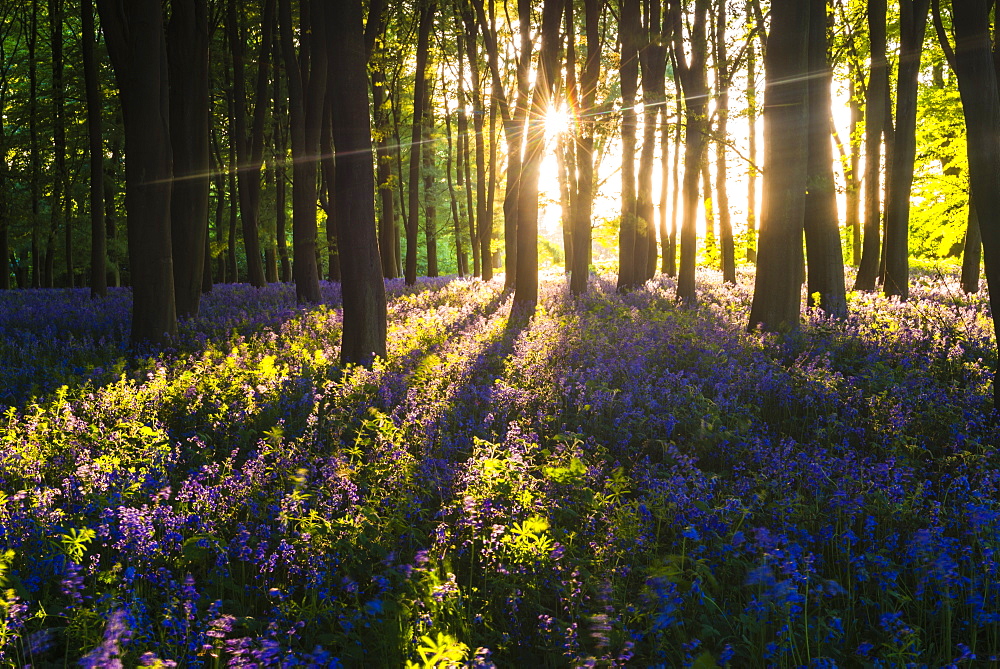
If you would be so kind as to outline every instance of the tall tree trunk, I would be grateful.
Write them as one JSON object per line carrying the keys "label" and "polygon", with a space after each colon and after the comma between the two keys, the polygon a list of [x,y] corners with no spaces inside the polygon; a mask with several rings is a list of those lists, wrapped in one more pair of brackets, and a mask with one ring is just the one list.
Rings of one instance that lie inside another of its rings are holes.
{"label": "tall tree trunk", "polygon": [[849,60],[849,71],[850,118],[849,129],[849,157],[845,177],[846,183],[846,225],[851,234],[852,264],[856,266],[860,265],[862,245],[860,208],[861,200],[861,192],[859,180],[860,167],[861,141],[859,130],[862,120],[862,111],[857,92],[857,67]]}
{"label": "tall tree trunk", "polygon": [[464,86],[465,72],[464,65],[465,61],[464,32],[460,29],[457,33],[459,70],[458,93],[459,106],[457,118],[457,125],[458,133],[456,165],[457,175],[457,184],[462,191],[465,197],[459,200],[460,209],[464,208],[462,216],[466,210],[468,215],[470,245],[473,263],[473,277],[481,277],[480,260],[480,246],[477,242],[478,238],[475,228],[474,202],[472,195],[472,186],[469,179],[470,172],[467,166],[469,153],[468,132],[468,121],[466,113],[466,94]]}
{"label": "tall tree trunk", "polygon": [[491,246],[492,236],[492,222],[487,217],[487,204],[488,196],[486,184],[487,179],[484,130],[486,114],[480,82],[479,59],[476,24],[471,8],[466,6],[464,17],[466,31],[464,43],[469,64],[473,113],[474,139],[476,163],[476,227],[480,252],[482,275],[484,281],[492,280],[493,272]]}
{"label": "tall tree trunk", "polygon": [[261,168],[263,160],[263,144],[268,94],[267,84],[274,18],[274,0],[264,0],[262,15],[262,33],[257,62],[257,74],[252,125],[248,136],[246,120],[247,97],[245,79],[244,48],[246,36],[241,19],[242,14],[237,11],[236,0],[228,0],[228,34],[233,61],[235,109],[235,136],[232,140],[236,146],[241,221],[247,265],[248,280],[254,287],[262,287],[267,284],[261,259],[258,222],[261,184]]}
{"label": "tall tree trunk", "polygon": [[967,231],[964,246],[962,263],[961,282],[962,289],[965,293],[973,294],[978,292],[980,280],[980,268],[982,257],[982,237],[977,213],[970,191]]}
{"label": "tall tree trunk", "polygon": [[371,68],[371,85],[375,127],[376,131],[377,184],[380,206],[380,214],[378,227],[379,247],[382,268],[385,278],[393,279],[397,277],[394,239],[396,231],[394,194],[392,180],[392,156],[389,139],[390,135],[390,116],[386,107],[391,102],[385,95],[386,80],[384,70],[390,57],[384,39],[386,21],[384,12],[379,12],[375,17],[375,25],[370,15],[369,24],[379,26],[373,29],[377,34],[383,37],[373,54],[375,62]]}
{"label": "tall tree trunk", "polygon": [[[553,92],[554,83],[558,75],[557,66],[560,19],[562,15],[562,0],[544,0],[542,13],[541,42],[538,67],[533,90],[518,192],[517,237],[517,272],[515,284],[514,303],[526,306],[536,305],[538,298],[538,187],[539,171],[543,156],[545,135],[544,120]],[[527,15],[520,15],[523,22],[527,23]]]}
{"label": "tall tree trunk", "polygon": [[426,91],[428,85],[427,64],[429,53],[429,43],[435,15],[435,0],[424,0],[419,16],[412,128],[410,151],[408,205],[406,228],[406,250],[405,285],[414,285],[417,277],[417,250],[420,206],[419,201],[423,125],[425,118]]}
{"label": "tall tree trunk", "polygon": [[361,3],[340,2],[329,5],[330,60],[337,65],[329,68],[331,88],[338,91],[333,107],[333,140],[337,151],[336,166],[336,222],[341,250],[343,305],[343,333],[340,362],[369,365],[375,357],[386,357],[386,298],[378,244],[375,216],[375,184],[368,96],[367,60],[363,36]]}
{"label": "tall tree trunk", "polygon": [[[953,20],[956,34],[955,65],[968,135],[968,154],[971,189],[983,242],[984,264],[995,332],[1000,324],[1000,132],[1000,93],[994,57],[990,49],[989,15],[990,3],[985,0],[966,0],[953,4]],[[1000,408],[1000,385],[994,377],[994,409]]]}
{"label": "tall tree trunk", "polygon": [[830,131],[832,70],[828,58],[827,29],[827,0],[809,0],[808,105],[808,155],[804,221],[808,266],[808,292],[810,306],[820,306],[829,316],[844,317],[847,313],[843,260],[833,168],[832,140]]}
{"label": "tall tree trunk", "polygon": [[681,120],[684,114],[684,99],[680,77],[676,64],[676,57],[671,51],[671,62],[674,63],[673,70],[673,78],[676,106],[676,121],[674,125],[673,142],[674,147],[672,164],[671,215],[667,259],[667,276],[676,277],[677,273],[677,239],[679,227],[678,222],[680,211],[681,177],[680,160],[682,151],[683,127]]}
{"label": "tall tree trunk", "polygon": [[240,281],[237,254],[238,204],[237,161],[235,142],[231,140],[235,137],[235,98],[230,84],[227,97],[229,113],[227,128],[230,141],[227,144],[227,166],[226,183],[228,191],[228,221],[226,275],[229,282],[236,283]]}
{"label": "tall tree trunk", "polygon": [[621,188],[621,214],[619,236],[619,268],[617,286],[618,291],[629,291],[641,282],[638,257],[642,257],[644,267],[645,261],[645,226],[640,224],[637,203],[635,165],[637,121],[635,109],[639,70],[639,52],[641,44],[640,0],[620,0],[621,32],[620,75],[622,99],[621,140],[622,145]]}
{"label": "tall tree trunk", "polygon": [[[325,228],[327,255],[327,280],[331,282],[341,282],[340,258],[337,238],[336,209],[336,173],[333,140],[333,126],[332,110],[334,103],[335,89],[327,85],[325,106],[320,137],[320,186],[318,192],[320,203],[326,214]],[[318,270],[322,275],[322,267],[318,259]]]}
{"label": "tall tree trunk", "polygon": [[800,277],[808,152],[809,148],[808,79],[809,5],[801,0],[772,0],[771,23],[765,54],[764,161],[767,168],[764,177],[763,201],[757,271],[749,324],[751,330],[759,326],[770,331],[798,328],[801,304]]}
{"label": "tall tree trunk", "polygon": [[[508,148],[507,182],[504,201],[506,270],[505,289],[517,288],[517,272],[521,266],[517,256],[521,246],[520,242],[519,217],[522,211],[520,191],[522,180],[525,155],[522,148],[526,139],[527,123],[532,102],[529,75],[531,61],[532,43],[529,30],[519,31],[521,39],[521,46],[518,57],[517,72],[517,83],[518,93],[514,112],[508,124],[509,129],[506,133]],[[531,0],[518,0],[518,17],[527,17],[522,19],[526,25],[530,23]],[[493,87],[495,96],[502,87],[499,82],[499,77],[494,67]],[[525,280],[529,283],[533,280],[529,278]],[[530,260],[526,266],[531,266]]]}
{"label": "tall tree trunk", "polygon": [[[66,164],[66,131],[63,41],[63,0],[48,0],[51,33],[53,125],[54,169],[52,204],[52,225],[50,235],[50,251],[54,250],[52,242],[60,226],[64,226],[66,286],[74,287],[74,272],[72,223],[69,213],[68,174]],[[48,270],[49,276],[49,285],[54,285],[54,273],[50,265]]]}
{"label": "tall tree trunk", "polygon": [[118,84],[125,130],[126,180],[126,209],[130,271],[133,290],[131,341],[164,344],[175,336],[177,331],[170,226],[172,163],[169,124],[166,52],[161,2],[157,0],[131,0],[128,4],[107,0],[98,0],[98,7],[109,53]]}
{"label": "tall tree trunk", "polygon": [[[104,204],[104,185],[102,104],[95,53],[96,39],[92,0],[81,0],[82,35],[81,42],[87,105],[88,146],[90,169],[89,203],[91,222],[91,266],[90,289],[92,298],[105,297],[107,293],[107,282],[106,259],[107,251]],[[7,248],[0,250],[5,263],[7,256]],[[2,280],[6,280],[7,273],[3,272]]]}
{"label": "tall tree trunk", "polygon": [[896,101],[896,138],[886,192],[886,268],[884,290],[886,296],[896,296],[905,300],[908,296],[908,234],[910,193],[912,185],[916,149],[915,132],[920,61],[929,8],[929,0],[900,0],[900,55]]}
{"label": "tall tree trunk", "polygon": [[716,86],[716,113],[718,119],[716,129],[716,208],[718,215],[721,256],[721,267],[724,281],[728,283],[736,283],[735,260],[735,247],[729,205],[727,182],[727,155],[729,100],[729,88],[731,81],[726,45],[726,3],[722,2],[716,11],[715,40]]}
{"label": "tall tree trunk", "polygon": [[174,276],[177,312],[180,318],[195,317],[198,313],[203,282],[206,232],[208,224],[210,179],[209,82],[209,10],[206,0],[175,0],[172,4],[171,16],[166,28],[166,37],[170,92],[170,120],[175,182],[171,194],[171,236],[174,253]]}
{"label": "tall tree trunk", "polygon": [[691,304],[696,300],[695,273],[697,241],[698,183],[706,147],[708,86],[707,81],[707,45],[706,22],[709,0],[696,0],[690,38],[691,62],[687,63],[683,38],[682,6],[680,0],[671,0],[671,21],[673,37],[674,58],[683,84],[686,122],[684,191],[684,210],[681,231],[681,256],[677,290],[678,298]]}
{"label": "tall tree trunk", "polygon": [[425,104],[424,145],[422,151],[423,167],[422,171],[424,198],[423,204],[424,214],[425,243],[427,262],[427,277],[435,277],[439,275],[437,248],[437,214],[435,184],[435,164],[433,137],[433,127],[434,123],[431,86],[427,86]]}
{"label": "tall tree trunk", "polygon": [[301,0],[300,54],[296,55],[290,0],[279,0],[279,20],[282,48],[289,86],[290,129],[293,162],[292,216],[293,254],[293,276],[296,286],[296,295],[299,303],[318,303],[321,299],[317,258],[317,155],[325,95],[328,60],[326,54],[325,3],[311,0]]}
{"label": "tall tree trunk", "polygon": [[866,92],[865,143],[865,211],[863,245],[861,259],[853,290],[864,291],[874,291],[881,262],[881,165],[883,128],[886,120],[886,114],[882,112],[884,101],[888,95],[889,75],[888,63],[886,54],[887,42],[886,30],[887,0],[870,0],[868,7],[868,21],[871,49],[871,63],[869,81]]}
{"label": "tall tree trunk", "polygon": [[29,171],[29,194],[31,206],[30,224],[31,232],[31,288],[41,288],[41,277],[39,233],[39,209],[41,178],[40,159],[40,149],[38,139],[38,78],[37,74],[38,2],[32,2],[27,39],[29,75],[28,119],[29,129],[30,164]]}
{"label": "tall tree trunk", "polygon": [[[749,161],[747,179],[747,226],[746,255],[749,262],[756,263],[757,257],[756,247],[757,231],[757,179],[758,175],[757,160],[757,121],[758,117],[756,79],[756,46],[752,39],[748,45],[747,56],[747,112],[749,133],[748,152]],[[747,0],[746,12],[748,25],[752,22],[753,14],[753,0]]]}
{"label": "tall tree trunk", "polygon": [[573,256],[570,287],[572,294],[581,295],[586,291],[589,277],[592,242],[592,227],[591,223],[595,188],[594,147],[595,125],[593,118],[601,64],[599,25],[601,6],[600,0],[584,0],[586,44],[587,50],[580,83],[580,107],[576,116],[585,120],[577,146],[577,196],[574,203],[573,220]]}
{"label": "tall tree trunk", "polygon": [[468,271],[466,255],[462,243],[461,216],[462,218],[460,199],[456,196],[455,183],[453,176],[453,161],[454,145],[451,118],[447,97],[444,97],[444,116],[447,144],[446,167],[446,178],[448,186],[450,207],[455,237],[455,248],[458,277],[465,277]]}
{"label": "tall tree trunk", "polygon": [[285,110],[286,97],[281,87],[280,46],[278,36],[274,35],[273,43],[273,80],[274,84],[272,122],[273,167],[275,184],[275,229],[279,266],[279,280],[285,284],[293,279],[287,245],[287,211],[286,192],[287,136],[288,120]]}

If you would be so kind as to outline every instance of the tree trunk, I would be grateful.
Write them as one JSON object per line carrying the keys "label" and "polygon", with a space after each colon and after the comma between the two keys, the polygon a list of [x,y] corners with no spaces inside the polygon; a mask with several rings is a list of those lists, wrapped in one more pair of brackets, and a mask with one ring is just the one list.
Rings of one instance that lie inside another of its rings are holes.
{"label": "tree trunk", "polygon": [[929,8],[929,0],[900,0],[900,56],[896,100],[896,138],[886,192],[886,264],[884,291],[886,296],[897,296],[904,301],[908,296],[908,234],[910,193],[912,185],[916,149],[915,134],[920,61]]}
{"label": "tree trunk", "polygon": [[830,317],[845,317],[847,313],[843,260],[833,169],[832,139],[830,130],[832,70],[828,58],[827,29],[827,0],[809,0],[808,105],[808,152],[804,223],[808,266],[808,292],[810,306],[820,306]]}
{"label": "tree trunk", "polygon": [[427,262],[427,277],[435,277],[439,275],[437,247],[437,214],[435,184],[435,166],[433,138],[433,125],[432,86],[428,86],[426,91],[425,106],[424,143],[422,150],[423,167],[422,172],[424,197],[423,201],[425,242]]}
{"label": "tree trunk", "polygon": [[301,50],[297,57],[294,43],[290,0],[279,0],[279,20],[282,48],[289,86],[290,131],[293,160],[292,218],[293,252],[293,276],[296,286],[296,295],[299,303],[318,303],[321,299],[317,258],[317,208],[316,183],[319,141],[327,75],[326,36],[324,16],[325,3],[301,0]]}
{"label": "tree trunk", "polygon": [[886,115],[882,110],[888,91],[889,73],[886,52],[886,24],[887,0],[870,0],[868,10],[868,21],[871,47],[871,65],[865,103],[866,110],[865,125],[865,211],[863,245],[861,259],[853,290],[873,292],[881,263],[881,172],[882,138]]}
{"label": "tree trunk", "polygon": [[111,0],[99,0],[98,5],[107,44],[119,89],[125,133],[126,177],[126,210],[133,305],[131,339],[135,343],[165,344],[177,334],[171,244],[170,221],[172,165],[169,123],[166,53],[161,2],[157,0],[134,0],[124,5]]}
{"label": "tree trunk", "polygon": [[[376,61],[371,70],[371,85],[375,127],[376,129],[377,185],[380,205],[381,209],[378,228],[379,246],[382,270],[385,278],[393,279],[397,277],[394,241],[395,233],[395,206],[391,167],[392,159],[389,138],[389,114],[386,107],[390,103],[385,94],[386,78],[383,70],[387,60],[391,57],[386,48],[384,38],[386,21],[383,12],[379,12],[374,18],[378,27],[374,28],[375,33],[383,37],[373,54]],[[371,15],[368,24],[373,24]]]}
{"label": "tree trunk", "polygon": [[653,168],[656,145],[656,125],[665,104],[666,47],[662,38],[661,5],[660,0],[643,0],[643,15],[646,23],[642,26],[644,37],[639,56],[642,69],[643,108],[643,141],[640,157],[636,196],[636,211],[637,217],[635,255],[636,285],[643,283],[655,274],[657,253],[655,212],[653,200]]}
{"label": "tree trunk", "polygon": [[809,147],[808,80],[809,5],[799,0],[772,0],[771,25],[765,53],[764,160],[766,166],[757,271],[749,324],[751,330],[759,326],[770,332],[798,328],[801,301],[800,276],[808,152]]}
{"label": "tree trunk", "polygon": [[30,20],[27,39],[29,75],[28,121],[29,127],[30,166],[29,171],[29,194],[31,206],[30,222],[31,236],[31,288],[41,288],[41,276],[39,238],[38,239],[40,188],[41,184],[40,153],[37,128],[38,122],[38,87],[37,66],[38,60],[36,56],[38,32],[38,2],[32,2]]}
{"label": "tree trunk", "polygon": [[[671,173],[672,177],[670,227],[669,231],[666,274],[671,277],[677,277],[677,251],[678,221],[680,210],[681,176],[680,161],[683,136],[683,126],[681,122],[684,112],[684,102],[680,75],[675,65],[672,69],[674,73],[673,77],[676,106],[676,115],[675,130],[673,136],[673,144],[674,148]],[[676,61],[675,55],[671,51],[671,59],[672,63]]]}
{"label": "tree trunk", "polygon": [[456,196],[455,183],[453,176],[453,161],[454,145],[451,118],[447,97],[444,97],[444,116],[447,144],[446,167],[446,178],[448,187],[450,207],[455,237],[455,247],[457,266],[457,273],[460,278],[466,276],[468,271],[466,255],[462,244],[461,215],[460,199]]}
{"label": "tree trunk", "polygon": [[977,213],[970,191],[967,232],[964,245],[961,279],[962,290],[966,293],[973,294],[978,292],[980,280],[980,268],[982,257],[982,237]]}
{"label": "tree trunk", "polygon": [[287,246],[287,208],[286,197],[287,125],[288,120],[285,111],[285,99],[281,87],[281,74],[278,37],[275,35],[273,47],[274,61],[273,72],[274,89],[273,98],[272,129],[273,169],[275,184],[275,230],[279,267],[279,280],[285,284],[292,280],[291,266]]}
{"label": "tree trunk", "polygon": [[405,285],[414,285],[417,277],[417,250],[420,206],[419,199],[423,126],[426,110],[424,109],[427,99],[426,91],[428,86],[427,65],[430,35],[433,27],[435,12],[435,0],[426,0],[420,10],[416,59],[416,64],[409,172],[408,197],[408,207],[406,227],[406,250]]}
{"label": "tree trunk", "polygon": [[234,68],[235,126],[235,136],[233,140],[236,145],[240,210],[249,283],[258,288],[267,284],[261,259],[258,222],[261,184],[261,168],[263,161],[263,144],[268,94],[267,84],[274,18],[274,0],[264,0],[262,18],[262,33],[257,62],[257,74],[252,125],[248,136],[246,124],[246,110],[247,100],[245,79],[244,50],[246,35],[241,22],[241,13],[237,12],[236,0],[228,0],[228,33]]}
{"label": "tree trunk", "polygon": [[681,0],[671,0],[672,25],[674,56],[684,91],[686,123],[684,189],[684,209],[681,230],[681,256],[677,290],[678,298],[692,304],[696,299],[695,274],[697,243],[698,184],[706,147],[708,86],[707,81],[707,50],[706,17],[710,0],[696,0],[690,38],[691,63],[687,62],[684,50]]}
{"label": "tree trunk", "polygon": [[638,85],[640,41],[641,37],[640,0],[620,0],[621,32],[620,75],[622,99],[621,140],[622,145],[621,188],[621,214],[619,236],[619,266],[617,288],[620,292],[631,290],[640,283],[642,274],[639,270],[639,256],[645,261],[645,226],[640,224],[637,203],[635,165],[637,121],[635,108]]}
{"label": "tree trunk", "polygon": [[471,11],[467,7],[464,18],[466,32],[464,44],[469,65],[473,114],[474,138],[476,165],[476,229],[478,236],[479,253],[481,260],[482,280],[492,281],[493,273],[491,246],[492,236],[492,223],[487,216],[487,204],[488,196],[486,184],[487,179],[484,134],[486,112],[480,83],[479,54],[476,37],[477,33],[475,19]]}
{"label": "tree trunk", "polygon": [[[538,298],[538,187],[539,171],[544,152],[544,119],[548,103],[552,96],[554,83],[558,75],[557,62],[559,43],[559,28],[562,11],[562,0],[544,0],[542,13],[541,42],[538,67],[532,96],[524,155],[518,189],[517,238],[517,272],[515,284],[514,302],[525,307],[536,305]],[[520,15],[525,23],[527,15]]]}
{"label": "tree trunk", "polygon": [[[747,173],[747,224],[746,255],[749,262],[756,263],[757,255],[756,249],[757,231],[757,179],[758,175],[757,160],[757,117],[758,119],[756,80],[756,47],[751,38],[747,52],[747,111],[749,135],[748,150],[749,163]],[[748,25],[752,22],[753,14],[753,0],[747,0],[746,12]]]}
{"label": "tree trunk", "polygon": [[[107,293],[107,278],[106,265],[107,247],[104,205],[104,185],[102,104],[95,53],[96,39],[92,0],[81,0],[82,35],[81,40],[87,107],[88,145],[90,172],[89,202],[91,222],[91,260],[90,293],[92,298],[105,297]],[[7,249],[0,250],[4,263],[7,257]],[[0,280],[6,281],[7,271]],[[9,287],[5,284],[0,287]]]}
{"label": "tree trunk", "polygon": [[[72,222],[69,213],[68,173],[66,166],[66,131],[63,41],[63,0],[49,0],[48,6],[51,31],[53,130],[54,166],[53,191],[51,199],[52,222],[49,250],[54,250],[51,243],[60,226],[64,226],[64,246],[66,281],[68,287],[74,287],[74,272]],[[49,285],[54,285],[53,271],[49,269]]]}
{"label": "tree trunk", "polygon": [[715,150],[716,148],[716,210],[718,214],[721,261],[721,267],[724,282],[736,284],[735,261],[735,248],[729,204],[727,184],[727,156],[729,97],[729,88],[731,81],[726,45],[726,3],[722,2],[717,9],[715,31],[716,95],[716,110],[717,118]]}
{"label": "tree trunk", "polygon": [[[955,65],[968,134],[968,152],[971,189],[983,242],[984,264],[995,331],[1000,323],[1000,133],[996,132],[1000,124],[1000,94],[996,67],[990,48],[989,25],[989,3],[985,0],[967,0],[953,4],[953,18],[956,35]],[[1000,408],[1000,386],[994,377],[994,408]]]}
{"label": "tree trunk", "polygon": [[468,153],[468,122],[466,112],[466,97],[464,84],[465,74],[464,62],[465,64],[464,32],[460,29],[457,33],[459,70],[458,93],[459,107],[457,111],[457,126],[458,134],[456,150],[456,167],[457,175],[456,182],[465,197],[459,198],[459,207],[462,218],[468,220],[469,226],[469,234],[473,265],[472,273],[474,277],[481,277],[480,258],[480,246],[477,242],[478,237],[475,231],[475,223],[474,206],[471,189],[468,177],[470,173],[467,167]]}
{"label": "tree trunk", "polygon": [[586,44],[587,53],[580,81],[579,109],[575,117],[584,119],[576,150],[577,180],[577,190],[572,217],[573,237],[573,252],[570,287],[572,295],[581,295],[586,291],[589,277],[592,242],[592,215],[595,187],[594,147],[595,125],[593,119],[601,62],[599,24],[601,5],[600,0],[584,0]]}
{"label": "tree trunk", "polygon": [[846,226],[851,232],[852,264],[856,266],[860,265],[862,244],[860,207],[861,201],[861,193],[859,179],[861,145],[859,130],[862,120],[862,111],[859,103],[857,89],[857,67],[853,65],[853,61],[849,61],[849,90],[850,100],[849,149],[849,157],[846,172]]}
{"label": "tree trunk", "polygon": [[329,30],[330,60],[337,65],[330,68],[330,87],[338,92],[333,105],[333,140],[337,151],[336,166],[336,221],[341,254],[343,305],[343,333],[340,362],[370,365],[375,357],[386,357],[386,299],[378,243],[375,216],[375,186],[368,95],[367,61],[363,36],[361,3],[339,2],[329,4]]}
{"label": "tree trunk", "polygon": [[166,36],[170,90],[170,120],[175,182],[171,194],[171,236],[174,253],[174,276],[178,317],[187,318],[198,314],[203,282],[206,232],[208,224],[210,177],[209,117],[210,111],[209,80],[209,11],[206,0],[175,0],[172,4],[171,18],[166,27]]}

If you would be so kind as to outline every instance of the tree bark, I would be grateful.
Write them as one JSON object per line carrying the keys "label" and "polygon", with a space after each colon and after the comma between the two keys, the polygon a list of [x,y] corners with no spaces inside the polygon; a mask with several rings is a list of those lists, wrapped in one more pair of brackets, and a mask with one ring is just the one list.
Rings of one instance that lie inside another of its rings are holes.
{"label": "tree bark", "polygon": [[126,182],[126,210],[129,255],[133,300],[131,339],[135,343],[166,344],[177,333],[170,227],[172,164],[169,124],[166,52],[161,4],[159,0],[97,0],[110,57],[118,84],[125,130]]}
{"label": "tree bark", "polygon": [[289,86],[290,131],[293,160],[293,185],[292,194],[293,276],[296,286],[296,295],[299,303],[318,303],[321,299],[317,258],[317,211],[316,178],[319,141],[327,75],[326,36],[324,16],[325,3],[301,0],[301,52],[296,56],[291,13],[290,0],[279,0],[279,20],[282,48]]}
{"label": "tree bark", "polygon": [[631,290],[641,282],[638,259],[641,255],[645,265],[645,225],[640,225],[637,204],[635,164],[637,123],[635,108],[638,85],[640,40],[641,40],[640,0],[619,0],[621,49],[619,66],[622,100],[621,141],[622,145],[621,160],[621,214],[619,234],[619,266],[617,288],[620,292]]}
{"label": "tree bark", "polygon": [[677,296],[682,301],[692,303],[696,300],[695,271],[697,248],[697,230],[698,184],[706,146],[708,84],[707,79],[707,45],[706,22],[709,0],[696,0],[690,38],[691,62],[686,61],[683,38],[682,3],[678,0],[671,0],[671,20],[674,57],[683,88],[685,106],[686,126],[685,141],[684,206],[681,230],[680,268],[677,286]]}
{"label": "tree bark", "polygon": [[980,280],[980,269],[982,258],[982,239],[977,212],[970,191],[967,232],[964,245],[962,264],[961,283],[962,290],[968,294],[978,293]]}
{"label": "tree bark", "polygon": [[166,29],[166,37],[170,91],[170,122],[175,181],[171,193],[171,236],[174,253],[174,276],[177,312],[182,319],[198,315],[203,280],[206,232],[208,224],[210,179],[209,128],[210,101],[209,90],[209,12],[206,0],[175,0]]}
{"label": "tree bark", "polygon": [[422,171],[423,185],[424,233],[427,264],[427,277],[435,277],[439,276],[438,259],[437,230],[437,212],[435,186],[435,164],[433,137],[433,127],[434,123],[432,99],[432,86],[427,86],[425,104],[424,145],[422,151],[423,167]]}
{"label": "tree bark", "polygon": [[[104,205],[104,186],[102,105],[95,52],[96,48],[96,36],[92,0],[81,0],[82,35],[81,40],[87,107],[88,145],[90,172],[89,202],[91,223],[91,259],[90,292],[92,298],[106,297],[107,292],[107,275],[106,266],[107,246]],[[7,257],[7,248],[0,250],[4,263]],[[0,280],[6,281],[8,272],[4,272]]]}
{"label": "tree bark", "polygon": [[376,134],[377,184],[380,206],[380,212],[378,228],[379,248],[383,273],[385,278],[393,279],[397,277],[394,239],[395,235],[395,204],[392,180],[392,156],[389,139],[390,133],[390,119],[387,106],[391,101],[386,97],[385,88],[387,83],[384,70],[390,57],[385,44],[385,35],[386,23],[384,10],[369,14],[368,25],[373,33],[381,38],[372,53],[371,84],[374,122]]}
{"label": "tree bark", "polygon": [[48,6],[51,32],[53,124],[54,174],[52,189],[52,224],[50,233],[49,256],[47,260],[48,285],[54,285],[54,273],[52,267],[52,255],[54,238],[60,226],[64,227],[64,255],[67,287],[74,287],[73,230],[69,207],[68,174],[66,163],[66,130],[63,40],[63,20],[64,4],[63,0],[49,0]]}
{"label": "tree bark", "polygon": [[888,63],[886,55],[886,26],[887,0],[870,0],[868,8],[868,22],[871,48],[871,65],[865,103],[866,110],[865,125],[865,213],[862,255],[853,290],[864,291],[873,291],[879,274],[881,245],[881,172],[882,140],[886,114],[881,111],[888,93],[889,77]]}
{"label": "tree bark", "polygon": [[329,33],[331,63],[337,64],[330,68],[330,86],[338,92],[333,105],[333,140],[337,151],[336,166],[336,221],[341,254],[343,309],[344,314],[341,362],[370,365],[375,357],[386,357],[386,301],[375,219],[375,184],[368,96],[367,60],[364,42],[361,3],[338,2],[329,4]]}
{"label": "tree bark", "polygon": [[809,0],[808,99],[808,155],[804,221],[808,266],[808,297],[810,306],[820,306],[828,315],[839,318],[847,315],[847,309],[843,261],[833,168],[832,140],[830,131],[832,71],[828,57],[827,30],[827,0]]}
{"label": "tree bark", "polygon": [[[538,68],[533,90],[518,192],[517,235],[517,274],[515,284],[514,303],[527,307],[536,305],[538,297],[538,186],[539,170],[544,152],[545,129],[544,120],[557,75],[557,62],[559,43],[559,27],[563,0],[544,0],[542,13],[541,40]],[[520,16],[526,24],[526,15]]]}
{"label": "tree bark", "polygon": [[246,110],[247,100],[245,80],[244,49],[246,38],[236,6],[236,0],[228,0],[228,31],[234,71],[235,120],[236,134],[233,140],[236,144],[240,211],[249,282],[259,288],[267,284],[261,257],[261,250],[259,236],[259,211],[263,156],[263,144],[268,94],[268,73],[275,13],[274,0],[264,0],[262,14],[262,33],[257,62],[257,74],[252,125],[248,136],[246,124]]}
{"label": "tree bark", "polygon": [[910,193],[912,185],[916,148],[915,133],[920,61],[929,8],[929,0],[900,0],[900,56],[896,100],[896,138],[886,191],[886,258],[884,290],[886,296],[896,296],[904,300],[908,298],[908,234]]}
{"label": "tree bark", "polygon": [[639,169],[636,196],[636,208],[637,218],[635,255],[637,284],[643,283],[655,275],[657,254],[655,210],[653,200],[653,168],[656,145],[657,120],[662,115],[665,124],[665,103],[666,49],[661,18],[661,0],[643,0],[643,15],[645,20],[642,28],[644,36],[643,44],[639,54],[642,70],[643,108],[643,140],[639,163]]}
{"label": "tree bark", "polygon": [[[995,331],[1000,323],[1000,133],[996,132],[1000,124],[1000,92],[994,58],[990,48],[989,24],[989,3],[985,0],[964,0],[953,4],[953,19],[956,35],[955,62],[968,136],[968,152],[971,194],[978,217],[983,244],[984,264]],[[994,409],[1000,408],[1000,386],[994,376]]]}
{"label": "tree bark", "polygon": [[799,0],[772,0],[771,25],[765,53],[764,150],[765,171],[757,273],[749,323],[751,331],[759,326],[771,332],[798,328],[801,301],[800,276],[808,152],[808,91],[809,5]]}
{"label": "tree bark", "polygon": [[735,263],[735,248],[729,204],[727,181],[727,155],[729,100],[729,89],[732,77],[726,49],[726,2],[719,4],[716,14],[715,37],[716,83],[716,110],[717,118],[715,147],[716,151],[716,209],[718,213],[721,260],[721,267],[724,282],[735,284],[736,280]]}
{"label": "tree bark", "polygon": [[419,198],[422,144],[427,85],[427,65],[430,35],[433,27],[435,12],[435,0],[425,0],[420,10],[418,29],[412,129],[411,137],[408,194],[408,207],[406,227],[406,250],[405,285],[414,285],[417,277],[417,251],[420,205]]}

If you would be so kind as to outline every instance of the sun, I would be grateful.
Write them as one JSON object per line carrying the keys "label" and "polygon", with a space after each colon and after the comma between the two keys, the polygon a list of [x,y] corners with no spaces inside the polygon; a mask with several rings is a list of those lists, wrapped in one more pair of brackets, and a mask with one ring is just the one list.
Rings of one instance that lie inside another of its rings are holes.
{"label": "sun", "polygon": [[546,135],[552,137],[567,132],[571,127],[573,119],[571,111],[564,105],[551,106],[546,113],[544,122],[545,124]]}

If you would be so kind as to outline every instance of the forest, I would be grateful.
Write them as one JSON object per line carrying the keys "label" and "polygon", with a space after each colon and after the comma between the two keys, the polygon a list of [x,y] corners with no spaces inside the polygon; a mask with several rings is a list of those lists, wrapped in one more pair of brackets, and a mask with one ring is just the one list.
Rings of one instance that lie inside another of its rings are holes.
{"label": "forest", "polygon": [[0,0],[0,441],[0,666],[63,667],[1000,667],[1000,438],[996,292],[1000,286],[1000,6],[988,0]]}

